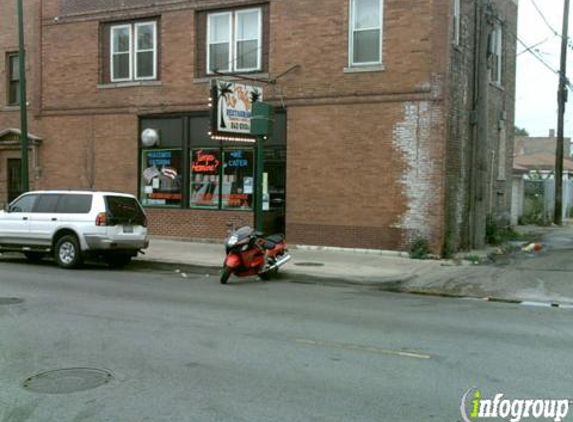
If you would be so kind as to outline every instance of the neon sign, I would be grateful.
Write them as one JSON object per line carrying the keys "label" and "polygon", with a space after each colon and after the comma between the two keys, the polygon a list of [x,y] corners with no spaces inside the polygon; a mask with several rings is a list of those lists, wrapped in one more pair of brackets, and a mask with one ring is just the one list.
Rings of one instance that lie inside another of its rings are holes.
{"label": "neon sign", "polygon": [[202,151],[197,151],[195,160],[192,164],[192,171],[196,173],[209,173],[216,172],[220,163],[217,159],[215,155],[210,153],[205,153]]}

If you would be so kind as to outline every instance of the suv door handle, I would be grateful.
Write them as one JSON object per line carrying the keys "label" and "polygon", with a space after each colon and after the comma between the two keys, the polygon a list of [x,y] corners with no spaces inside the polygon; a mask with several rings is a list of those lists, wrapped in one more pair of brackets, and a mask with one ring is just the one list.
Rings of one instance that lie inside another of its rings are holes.
{"label": "suv door handle", "polygon": [[50,220],[52,221],[57,221],[57,217],[56,219],[55,217]]}
{"label": "suv door handle", "polygon": [[22,217],[23,220],[28,220],[28,217]]}

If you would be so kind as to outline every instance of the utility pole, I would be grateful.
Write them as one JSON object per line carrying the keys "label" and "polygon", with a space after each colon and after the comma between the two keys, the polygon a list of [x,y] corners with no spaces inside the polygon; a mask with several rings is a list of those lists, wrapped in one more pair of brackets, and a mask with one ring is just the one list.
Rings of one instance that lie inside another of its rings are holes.
{"label": "utility pole", "polygon": [[564,0],[563,28],[562,31],[561,60],[559,77],[558,98],[558,121],[556,149],[555,174],[555,198],[554,221],[555,225],[562,225],[562,220],[563,163],[564,127],[565,104],[567,101],[567,86],[566,69],[567,49],[568,31],[569,9],[569,0]]}
{"label": "utility pole", "polygon": [[19,100],[21,123],[21,173],[22,191],[25,192],[29,191],[28,149],[27,109],[26,82],[26,68],[24,37],[23,8],[22,0],[17,0],[18,18],[19,48]]}
{"label": "utility pole", "polygon": [[477,108],[476,113],[477,117],[476,140],[472,149],[473,159],[472,165],[474,174],[472,198],[473,207],[472,211],[473,215],[471,243],[472,248],[480,249],[485,246],[486,218],[486,203],[488,134],[488,102],[489,76],[487,59],[488,53],[488,38],[490,34],[489,8],[490,0],[481,0],[479,4],[479,18],[477,54]]}

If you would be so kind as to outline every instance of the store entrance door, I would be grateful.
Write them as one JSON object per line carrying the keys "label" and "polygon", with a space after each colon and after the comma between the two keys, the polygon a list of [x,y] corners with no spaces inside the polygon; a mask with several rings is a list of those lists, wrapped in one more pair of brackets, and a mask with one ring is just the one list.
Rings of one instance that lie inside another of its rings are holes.
{"label": "store entrance door", "polygon": [[21,159],[8,159],[7,162],[7,181],[8,201],[9,203],[18,197],[22,192],[21,165]]}
{"label": "store entrance door", "polygon": [[285,233],[286,195],[286,146],[275,146],[265,149],[265,159],[264,170],[267,174],[269,203],[268,210],[264,210],[264,218],[263,229],[266,234]]}

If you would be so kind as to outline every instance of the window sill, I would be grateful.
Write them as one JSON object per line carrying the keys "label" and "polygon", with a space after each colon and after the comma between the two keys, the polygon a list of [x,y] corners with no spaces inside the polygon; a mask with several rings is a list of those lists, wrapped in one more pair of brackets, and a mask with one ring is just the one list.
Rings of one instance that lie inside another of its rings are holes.
{"label": "window sill", "polygon": [[9,112],[16,112],[20,110],[20,106],[18,105],[10,105],[8,106],[4,106],[2,109],[2,111]]}
{"label": "window sill", "polygon": [[243,76],[250,78],[254,78],[264,80],[270,77],[269,73],[247,73],[243,74],[236,74],[214,75],[210,75],[203,77],[194,78],[193,81],[194,84],[203,84],[210,83],[211,79],[223,78],[223,77],[227,80],[231,81],[242,80]]}
{"label": "window sill", "polygon": [[347,67],[343,69],[344,73],[361,73],[376,72],[380,72],[385,71],[385,67],[381,64],[379,65],[371,65],[357,66]]}
{"label": "window sill", "polygon": [[161,81],[152,80],[154,81],[139,81],[119,82],[102,84],[98,84],[97,87],[99,89],[112,89],[117,88],[140,87],[153,87],[162,86]]}

